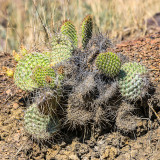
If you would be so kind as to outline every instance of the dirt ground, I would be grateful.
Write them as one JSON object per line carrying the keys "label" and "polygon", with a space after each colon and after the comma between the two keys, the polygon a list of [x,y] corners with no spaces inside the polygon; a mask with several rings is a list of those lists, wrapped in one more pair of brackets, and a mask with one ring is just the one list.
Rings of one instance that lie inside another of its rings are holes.
{"label": "dirt ground", "polygon": [[[160,117],[160,46],[160,31],[155,33],[150,33],[143,37],[133,40],[126,41],[116,45],[113,50],[128,55],[131,60],[135,60],[144,64],[149,69],[151,78],[156,88],[156,93],[154,99],[155,103],[154,109],[155,113],[151,111],[151,115],[157,113],[156,114],[155,118],[148,117],[143,120],[138,126],[132,137],[123,133],[120,133],[118,130],[114,129],[109,133],[104,132],[98,136],[95,134],[84,138],[78,134],[73,132],[62,131],[61,136],[54,137],[56,140],[43,143],[34,142],[24,131],[23,126],[23,116],[26,108],[25,101],[22,97],[25,97],[26,93],[18,89],[14,85],[12,78],[8,78],[4,73],[0,73],[0,156],[2,160],[9,159],[24,160],[28,159],[39,160],[43,159],[50,160],[91,160],[105,159],[114,160],[112,159],[121,160],[133,160],[131,159],[139,160],[160,160],[160,122],[158,118]],[[2,66],[13,68],[15,63],[9,53],[0,53],[1,72],[2,70]]]}

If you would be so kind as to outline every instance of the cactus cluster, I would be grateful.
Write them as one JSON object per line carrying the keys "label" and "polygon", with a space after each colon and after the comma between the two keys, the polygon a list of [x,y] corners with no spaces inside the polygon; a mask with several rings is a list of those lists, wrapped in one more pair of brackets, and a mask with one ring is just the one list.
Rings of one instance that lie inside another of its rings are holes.
{"label": "cactus cluster", "polygon": [[[61,128],[81,129],[82,131],[88,128],[92,129],[97,127],[109,130],[109,128],[115,124],[121,130],[131,131],[135,130],[136,126],[133,126],[133,120],[137,118],[137,115],[133,116],[132,113],[136,107],[138,99],[142,101],[148,91],[149,85],[149,80],[146,67],[136,62],[129,62],[125,56],[120,53],[107,52],[108,48],[112,46],[110,40],[101,34],[93,37],[92,38],[93,22],[92,16],[87,16],[82,23],[82,30],[81,34],[82,40],[82,48],[78,46],[78,39],[77,32],[74,25],[70,21],[66,21],[61,25],[60,32],[52,37],[50,47],[51,45],[51,51],[45,51],[42,53],[28,53],[18,62],[14,76],[15,84],[23,90],[32,91],[36,90],[39,94],[35,96],[35,102],[29,107],[25,113],[25,128],[27,132],[37,139],[47,139],[58,132]],[[123,116],[126,116],[128,119],[133,118],[127,124],[127,129]]]}

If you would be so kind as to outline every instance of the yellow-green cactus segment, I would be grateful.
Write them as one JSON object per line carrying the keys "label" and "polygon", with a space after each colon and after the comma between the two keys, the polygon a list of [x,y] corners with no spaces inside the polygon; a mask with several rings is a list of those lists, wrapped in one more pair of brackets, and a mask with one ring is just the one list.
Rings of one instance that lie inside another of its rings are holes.
{"label": "yellow-green cactus segment", "polygon": [[34,102],[26,111],[24,117],[24,125],[25,131],[29,134],[34,138],[40,140],[46,140],[50,138],[60,130],[60,123],[57,117],[56,116],[54,117],[52,116],[51,118],[49,115],[45,115],[40,112],[36,104]]}
{"label": "yellow-green cactus segment", "polygon": [[120,91],[123,97],[124,97],[128,100],[136,100],[141,98],[147,93],[149,82],[148,73],[146,68],[140,64],[136,62],[128,62],[130,63],[125,63],[122,67],[119,74],[119,85]]}
{"label": "yellow-green cactus segment", "polygon": [[22,45],[21,45],[20,49],[20,53],[23,57],[24,56],[27,54],[28,54],[28,52],[26,48]]}
{"label": "yellow-green cactus segment", "polygon": [[53,88],[55,86],[55,82],[56,76],[55,71],[50,67],[49,67],[40,66],[36,67],[33,73],[33,78],[35,82],[36,82],[39,87],[46,87]]}
{"label": "yellow-green cactus segment", "polygon": [[121,67],[121,63],[120,59],[116,54],[111,52],[106,52],[108,53],[101,53],[97,56],[96,61],[96,65],[99,70],[107,76],[112,78],[116,76],[116,74],[117,76],[119,72]]}
{"label": "yellow-green cactus segment", "polygon": [[21,44],[20,51],[18,54],[14,49],[12,53],[15,60],[18,61],[22,59],[27,53],[28,55],[28,50],[22,45]]}
{"label": "yellow-green cactus segment", "polygon": [[17,86],[23,90],[31,91],[36,88],[38,88],[38,84],[33,80],[33,73],[36,67],[38,66],[45,67],[49,67],[50,65],[50,59],[46,56],[44,54],[38,53],[32,53],[28,54],[19,61],[16,67],[14,75],[14,81]]}
{"label": "yellow-green cactus segment", "polygon": [[51,60],[51,66],[53,66],[59,63],[69,59],[72,55],[73,49],[73,45],[72,43],[66,36],[62,35],[58,35],[54,36],[52,41],[51,43],[52,47]]}
{"label": "yellow-green cactus segment", "polygon": [[81,30],[82,38],[82,45],[84,49],[87,45],[92,36],[93,24],[93,20],[92,16],[88,15],[89,16],[86,16],[82,22]]}
{"label": "yellow-green cactus segment", "polygon": [[20,60],[22,56],[14,50],[12,52],[13,58],[17,61],[19,61]]}
{"label": "yellow-green cactus segment", "polygon": [[66,20],[61,26],[60,30],[62,34],[68,37],[73,44],[74,47],[77,48],[78,44],[77,32],[75,26],[70,22],[72,21]]}

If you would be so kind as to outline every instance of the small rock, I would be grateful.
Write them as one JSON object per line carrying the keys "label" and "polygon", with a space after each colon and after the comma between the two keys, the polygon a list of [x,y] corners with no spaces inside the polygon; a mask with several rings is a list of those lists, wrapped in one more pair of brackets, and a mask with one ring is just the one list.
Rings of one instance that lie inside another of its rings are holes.
{"label": "small rock", "polygon": [[105,151],[101,157],[103,159],[109,158],[110,159],[115,159],[116,155],[118,154],[118,150],[114,147],[107,146],[105,150]]}
{"label": "small rock", "polygon": [[69,156],[69,160],[78,160],[80,159],[76,156],[78,155],[73,154]]}
{"label": "small rock", "polygon": [[7,95],[10,95],[11,93],[11,89],[8,89],[6,92]]}
{"label": "small rock", "polygon": [[13,108],[16,109],[19,107],[18,103],[13,103]]}
{"label": "small rock", "polygon": [[67,160],[68,159],[66,155],[61,155],[59,154],[55,156],[55,159],[58,160]]}
{"label": "small rock", "polygon": [[14,134],[12,138],[16,141],[19,141],[20,135],[20,133],[15,133],[17,134]]}

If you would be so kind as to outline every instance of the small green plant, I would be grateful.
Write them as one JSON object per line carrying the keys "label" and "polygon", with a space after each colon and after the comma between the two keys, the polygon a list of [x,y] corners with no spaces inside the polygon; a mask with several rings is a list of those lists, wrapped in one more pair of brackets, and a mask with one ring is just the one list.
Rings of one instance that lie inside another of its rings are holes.
{"label": "small green plant", "polygon": [[111,52],[106,52],[108,53],[101,53],[97,56],[96,61],[96,65],[99,70],[107,76],[110,77],[116,77],[114,76],[118,75],[119,71],[120,71],[121,63],[120,59],[116,54]]}

